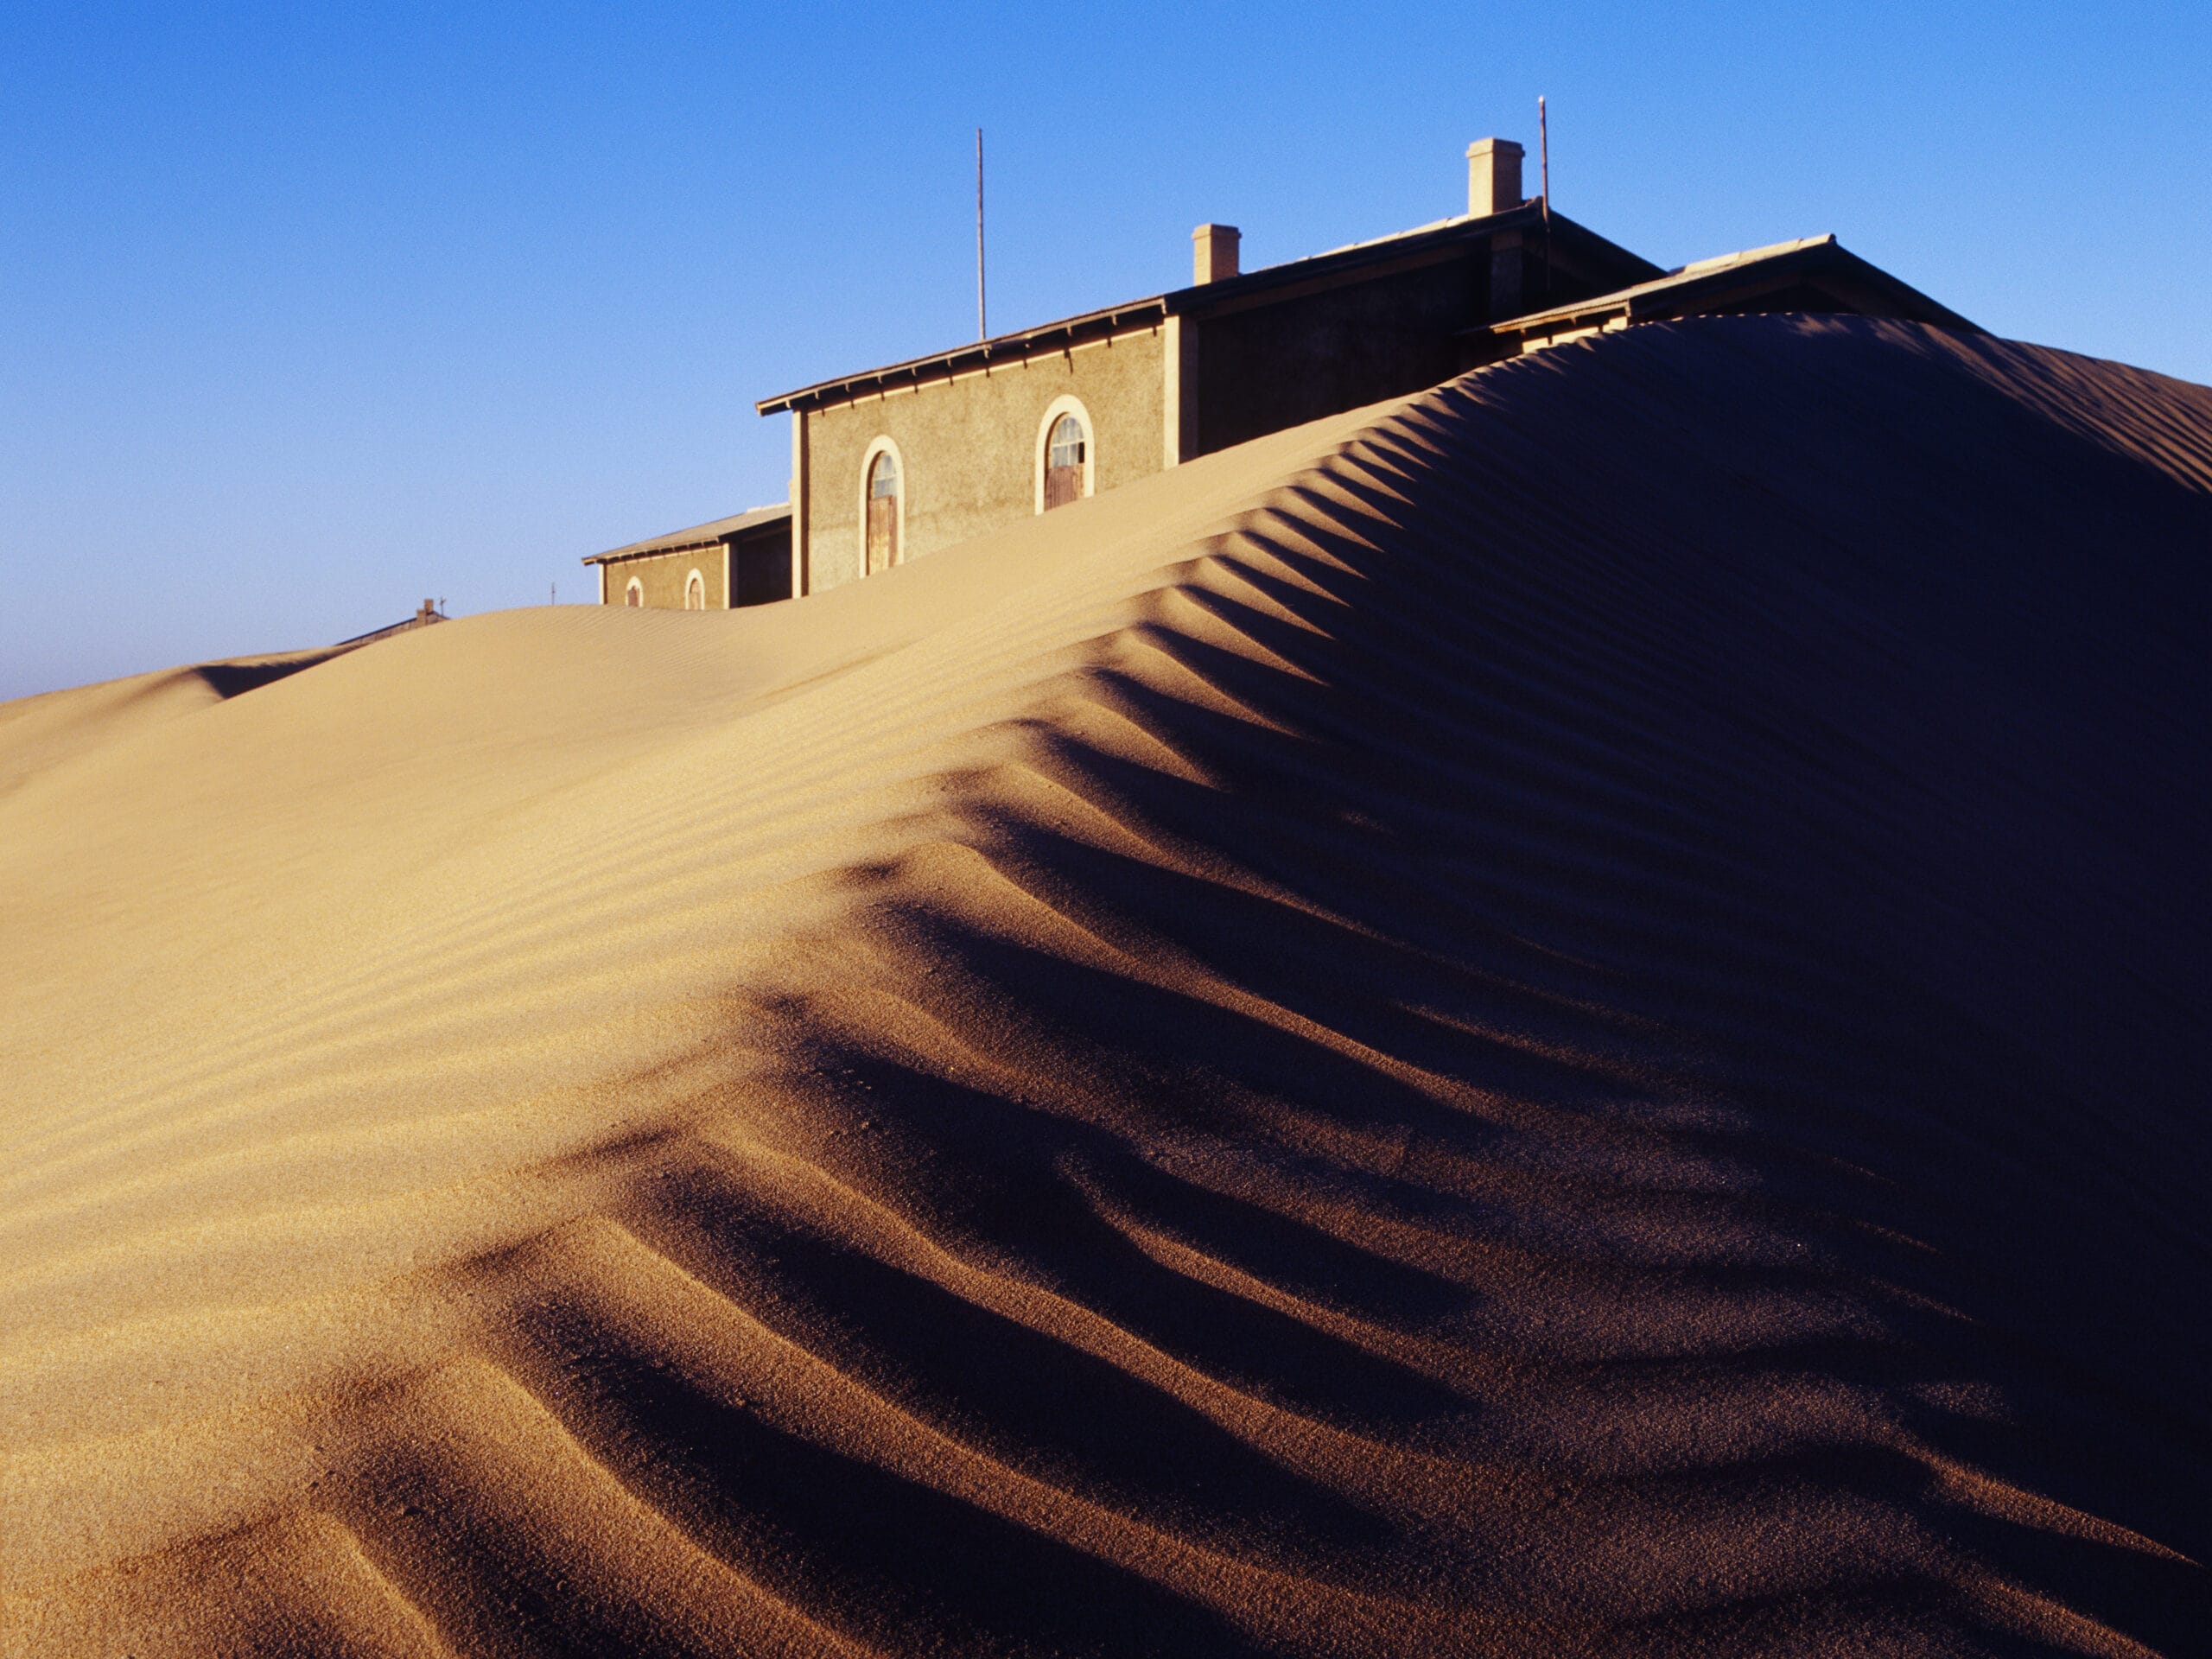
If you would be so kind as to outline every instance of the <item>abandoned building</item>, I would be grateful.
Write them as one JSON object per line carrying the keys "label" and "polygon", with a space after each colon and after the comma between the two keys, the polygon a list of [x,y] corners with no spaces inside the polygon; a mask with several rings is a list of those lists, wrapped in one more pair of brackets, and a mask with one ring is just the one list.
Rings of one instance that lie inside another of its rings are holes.
{"label": "abandoned building", "polygon": [[791,416],[792,462],[790,503],[596,556],[602,603],[711,609],[822,591],[1179,463],[1279,429],[1417,391],[1518,353],[1648,321],[1746,311],[1824,311],[1901,318],[1974,332],[1974,326],[1823,236],[1664,270],[1522,194],[1522,146],[1495,137],[1469,146],[1467,213],[1419,228],[1258,270],[1240,270],[1238,229],[1217,224],[1195,230],[1192,285],[762,399],[759,412]]}
{"label": "abandoned building", "polygon": [[638,607],[720,611],[791,596],[791,508],[778,503],[587,557],[583,562],[596,568],[599,603]]}
{"label": "abandoned building", "polygon": [[396,624],[389,625],[344,640],[329,649],[332,654],[344,652],[397,635],[450,620],[440,608],[442,602],[425,598],[412,616]]}

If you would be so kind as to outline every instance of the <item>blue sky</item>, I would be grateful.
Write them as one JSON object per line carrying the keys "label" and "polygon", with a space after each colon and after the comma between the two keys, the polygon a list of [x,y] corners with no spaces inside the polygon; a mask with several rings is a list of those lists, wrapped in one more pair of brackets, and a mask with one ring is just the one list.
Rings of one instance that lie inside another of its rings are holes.
{"label": "blue sky", "polygon": [[973,334],[971,130],[988,130],[993,326],[1010,328],[1182,283],[1200,219],[1240,225],[1249,268],[1462,211],[1465,144],[1491,132],[1534,143],[1536,94],[1551,99],[1554,198],[1560,210],[1663,264],[1823,230],[1995,331],[2212,382],[2212,5],[1748,5],[762,8],[728,5],[61,6],[13,0],[0,28],[0,698],[196,659],[323,643],[398,619],[429,594],[459,613],[586,596],[582,554],[784,496],[788,432],[752,400],[808,381],[957,343]]}

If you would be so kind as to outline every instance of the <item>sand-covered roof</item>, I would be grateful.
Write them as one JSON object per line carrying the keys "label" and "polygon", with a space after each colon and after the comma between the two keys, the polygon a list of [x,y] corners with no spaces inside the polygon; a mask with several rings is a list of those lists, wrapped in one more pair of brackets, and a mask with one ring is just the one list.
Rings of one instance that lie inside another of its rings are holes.
{"label": "sand-covered roof", "polygon": [[2212,814],[2212,391],[2052,350],[1856,317],[1720,316],[1622,330],[1516,358],[1425,393],[1232,448],[823,594],[729,613],[541,606],[426,627],[231,696],[190,671],[0,706],[1,1649],[33,1654],[1323,1656],[2189,1653],[2209,1591],[2212,1007],[2202,825]]}
{"label": "sand-covered roof", "polygon": [[583,558],[586,564],[607,563],[711,546],[740,533],[789,521],[792,510],[787,502],[753,508],[741,513],[665,534]]}

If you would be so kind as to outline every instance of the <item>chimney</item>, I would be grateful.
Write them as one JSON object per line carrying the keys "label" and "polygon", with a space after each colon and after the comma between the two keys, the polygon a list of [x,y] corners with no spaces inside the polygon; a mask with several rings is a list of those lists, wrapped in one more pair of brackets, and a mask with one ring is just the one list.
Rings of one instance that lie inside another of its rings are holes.
{"label": "chimney", "polygon": [[1522,204],[1522,166],[1524,147],[1511,140],[1487,137],[1471,144],[1466,152],[1469,166],[1469,215],[1476,218],[1504,212]]}
{"label": "chimney", "polygon": [[1194,245],[1193,279],[1197,285],[1236,277],[1239,273],[1240,231],[1235,226],[1209,223],[1198,226],[1192,233]]}

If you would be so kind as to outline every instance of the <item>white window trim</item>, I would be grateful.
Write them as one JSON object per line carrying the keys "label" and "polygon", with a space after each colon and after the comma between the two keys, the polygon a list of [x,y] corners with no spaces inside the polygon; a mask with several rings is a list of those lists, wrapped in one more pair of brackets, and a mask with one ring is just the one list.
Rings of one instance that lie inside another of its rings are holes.
{"label": "white window trim", "polygon": [[1035,513],[1041,514],[1045,510],[1045,487],[1050,436],[1052,428],[1063,415],[1074,414],[1081,423],[1084,431],[1084,455],[1081,497],[1089,498],[1094,492],[1097,443],[1097,428],[1083,401],[1071,394],[1063,394],[1049,404],[1039,428],[1033,458]]}
{"label": "white window trim", "polygon": [[629,607],[628,594],[633,592],[638,594],[638,608],[645,607],[644,587],[641,579],[637,576],[632,576],[626,586],[624,604],[626,607]]}
{"label": "white window trim", "polygon": [[899,488],[896,496],[896,556],[893,569],[908,561],[910,549],[906,523],[906,512],[911,481],[906,458],[897,442],[887,435],[880,435],[871,442],[861,458],[858,481],[857,579],[865,579],[868,574],[867,540],[870,476],[877,456],[887,453],[893,457],[899,474]]}
{"label": "white window trim", "polygon": [[688,611],[692,608],[690,601],[693,583],[697,583],[700,599],[699,610],[706,610],[706,586],[702,572],[698,567],[692,567],[687,574],[683,592],[683,608]]}

